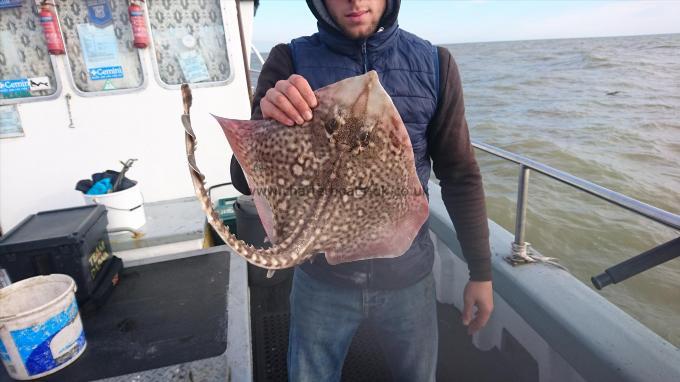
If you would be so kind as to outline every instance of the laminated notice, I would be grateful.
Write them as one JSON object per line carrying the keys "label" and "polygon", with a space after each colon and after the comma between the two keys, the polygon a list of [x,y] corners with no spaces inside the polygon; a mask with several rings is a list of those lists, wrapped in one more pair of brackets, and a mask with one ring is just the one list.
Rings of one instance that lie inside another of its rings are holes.
{"label": "laminated notice", "polygon": [[[0,108],[0,138],[7,138],[20,137],[24,135],[23,129],[18,110],[16,105],[2,105]],[[0,280],[0,287],[2,287],[3,280]],[[4,269],[0,269],[0,273],[4,271]],[[2,278],[1,273],[0,278]]]}
{"label": "laminated notice", "polygon": [[90,24],[78,24],[78,30],[83,56],[90,80],[96,81],[120,78],[124,78],[124,71],[119,59],[116,36],[113,25],[102,28],[96,27]]}
{"label": "laminated notice", "polygon": [[200,53],[195,50],[188,51],[182,52],[178,54],[178,60],[186,81],[190,83],[195,83],[210,80],[210,76],[203,57]]}

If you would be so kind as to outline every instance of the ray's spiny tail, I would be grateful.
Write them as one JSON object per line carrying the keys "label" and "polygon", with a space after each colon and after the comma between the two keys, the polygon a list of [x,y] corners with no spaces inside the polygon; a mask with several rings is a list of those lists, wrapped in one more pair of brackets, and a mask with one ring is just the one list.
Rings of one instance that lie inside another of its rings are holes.
{"label": "ray's spiny tail", "polygon": [[267,249],[258,249],[237,238],[230,232],[214,209],[205,187],[205,177],[198,168],[195,159],[195,151],[197,144],[196,137],[191,125],[190,110],[192,103],[192,94],[188,84],[182,84],[181,88],[184,112],[181,118],[185,133],[185,142],[187,158],[191,177],[197,197],[209,223],[215,230],[225,243],[248,262],[260,267],[269,269],[268,278],[273,274],[272,270],[292,267],[305,261],[313,255],[310,247],[315,238],[315,230],[302,232],[302,226],[298,226],[290,236],[281,242]]}

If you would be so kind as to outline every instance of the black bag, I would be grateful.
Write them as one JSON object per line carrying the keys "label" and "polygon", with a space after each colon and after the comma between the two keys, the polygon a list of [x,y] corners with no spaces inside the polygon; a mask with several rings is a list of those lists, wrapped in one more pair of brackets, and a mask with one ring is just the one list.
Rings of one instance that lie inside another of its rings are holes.
{"label": "black bag", "polygon": [[107,261],[95,279],[95,285],[93,290],[87,299],[80,304],[80,310],[82,315],[85,316],[93,313],[103,306],[109,298],[118,284],[121,276],[119,275],[123,268],[123,264],[121,259],[113,255],[112,258]]}

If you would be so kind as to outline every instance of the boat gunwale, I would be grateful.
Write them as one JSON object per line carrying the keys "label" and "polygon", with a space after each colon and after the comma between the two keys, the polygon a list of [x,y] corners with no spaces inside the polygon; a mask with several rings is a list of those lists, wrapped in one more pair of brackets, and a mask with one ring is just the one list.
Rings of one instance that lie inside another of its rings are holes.
{"label": "boat gunwale", "polygon": [[[493,221],[489,220],[494,292],[504,299],[533,329],[585,379],[607,381],[680,380],[680,350],[581,282],[569,273],[546,264],[535,264],[514,268],[503,259],[511,254],[512,234]],[[459,258],[465,262],[454,228],[441,198],[441,188],[436,183],[430,182],[430,230]]]}

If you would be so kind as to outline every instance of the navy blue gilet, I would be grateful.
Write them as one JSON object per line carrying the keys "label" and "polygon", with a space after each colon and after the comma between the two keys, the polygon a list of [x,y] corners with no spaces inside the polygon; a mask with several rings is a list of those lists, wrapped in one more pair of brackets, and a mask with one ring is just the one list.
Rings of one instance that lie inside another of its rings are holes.
{"label": "navy blue gilet", "polygon": [[[407,129],[413,148],[417,174],[426,193],[431,169],[431,164],[427,146],[427,128],[436,111],[439,88],[439,65],[436,47],[412,34],[400,29],[395,25],[380,30],[366,40],[350,40],[336,31],[330,31],[319,25],[319,32],[313,35],[292,40],[290,46],[294,71],[305,78],[314,90],[347,78],[375,70],[378,74],[381,84],[392,99]],[[402,256],[391,259],[379,259],[359,261],[330,266],[321,255],[312,262],[304,263],[301,267],[305,272],[318,279],[342,286],[390,289],[408,286],[423,278],[431,271],[434,255],[433,245],[428,234],[428,224],[425,223],[408,251]]]}

